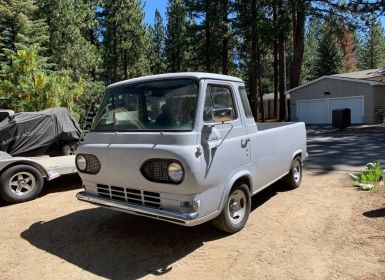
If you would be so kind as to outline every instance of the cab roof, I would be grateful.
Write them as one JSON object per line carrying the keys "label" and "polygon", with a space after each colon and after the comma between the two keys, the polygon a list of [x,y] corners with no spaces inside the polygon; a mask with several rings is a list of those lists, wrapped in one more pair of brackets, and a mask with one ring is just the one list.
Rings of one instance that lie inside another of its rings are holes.
{"label": "cab roof", "polygon": [[182,78],[191,78],[200,80],[201,79],[209,79],[227,81],[245,83],[241,79],[231,76],[218,74],[199,72],[181,72],[179,73],[173,73],[153,75],[136,78],[126,80],[115,83],[108,86],[108,88],[123,85],[142,82],[150,81],[167,79]]}

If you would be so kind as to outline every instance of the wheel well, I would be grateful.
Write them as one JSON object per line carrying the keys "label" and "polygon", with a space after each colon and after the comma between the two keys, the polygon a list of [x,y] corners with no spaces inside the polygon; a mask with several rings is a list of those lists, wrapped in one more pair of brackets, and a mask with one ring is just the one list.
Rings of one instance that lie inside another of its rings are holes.
{"label": "wheel well", "polygon": [[247,185],[250,192],[251,193],[252,193],[251,184],[250,178],[246,175],[245,175],[241,177],[236,180],[233,185],[232,187],[233,189],[236,185],[245,184]]}
{"label": "wheel well", "polygon": [[300,157],[302,161],[302,156],[301,152],[300,152],[296,154],[293,159],[298,158],[296,157]]}
{"label": "wheel well", "polygon": [[19,165],[27,165],[37,169],[41,174],[43,178],[48,176],[47,175],[47,174],[43,168],[39,165],[34,163],[22,161],[18,161],[8,165],[0,171],[0,175],[10,168]]}

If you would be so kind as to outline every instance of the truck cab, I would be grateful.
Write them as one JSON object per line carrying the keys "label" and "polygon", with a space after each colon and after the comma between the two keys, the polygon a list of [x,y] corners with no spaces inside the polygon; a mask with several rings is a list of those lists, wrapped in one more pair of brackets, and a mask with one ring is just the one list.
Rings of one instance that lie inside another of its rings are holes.
{"label": "truck cab", "polygon": [[85,190],[77,194],[77,199],[116,210],[188,226],[192,226],[212,220],[216,226],[225,231],[233,233],[243,228],[249,215],[251,203],[250,197],[283,177],[294,189],[299,186],[302,176],[302,162],[306,156],[306,135],[304,123],[288,124],[274,124],[270,127],[265,126],[259,129],[253,118],[248,100],[244,82],[240,79],[231,76],[203,73],[173,73],[137,78],[113,84],[108,87],[91,130],[78,150],[76,158],[76,165],[83,182]]}

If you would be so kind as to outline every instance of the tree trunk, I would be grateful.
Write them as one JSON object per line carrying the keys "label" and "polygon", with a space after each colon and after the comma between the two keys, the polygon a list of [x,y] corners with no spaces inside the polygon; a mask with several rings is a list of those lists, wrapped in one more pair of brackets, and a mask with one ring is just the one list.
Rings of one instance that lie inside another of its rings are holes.
{"label": "tree trunk", "polygon": [[259,92],[259,105],[261,116],[261,122],[264,122],[265,120],[264,111],[263,94],[262,87],[262,83],[261,74],[262,76],[261,69],[261,55],[260,42],[258,32],[257,32],[255,37],[256,43],[257,54],[256,58],[257,72],[258,94]]}
{"label": "tree trunk", "polygon": [[252,16],[251,29],[251,57],[250,66],[251,64],[250,71],[250,83],[252,110],[255,121],[259,121],[258,113],[257,82],[257,78],[256,74],[257,70],[256,64],[257,56],[257,48],[256,35],[255,37],[256,31],[256,26],[255,22],[256,18],[256,0],[252,0],[251,3],[251,12]]}
{"label": "tree trunk", "polygon": [[126,48],[123,52],[123,62],[124,80],[128,79],[129,78],[128,69],[128,56]]}
{"label": "tree trunk", "polygon": [[[117,52],[118,54],[117,47],[117,34],[115,26],[114,27],[114,32],[113,30],[114,36],[114,38],[112,38],[113,42],[113,50],[109,50],[112,54],[113,52],[112,59],[112,60],[114,60],[109,62],[113,68],[113,76],[110,82],[112,83],[118,81],[118,68],[119,64],[118,61],[118,57]],[[111,59],[111,54],[110,56],[110,61]]]}
{"label": "tree trunk", "polygon": [[273,83],[274,91],[274,118],[278,120],[278,47],[276,35],[277,35],[277,8],[275,0],[273,3],[273,17],[274,31],[273,52],[273,63],[274,79]]}
{"label": "tree trunk", "polygon": [[211,44],[210,35],[211,37],[210,28],[210,17],[211,19],[210,12],[210,4],[209,6],[210,1],[205,1],[205,50],[205,57],[206,71],[210,73],[211,71]]}
{"label": "tree trunk", "polygon": [[[279,73],[278,77],[279,91],[279,95],[280,111],[279,120],[283,122],[286,118],[286,101],[285,97],[286,81],[286,72],[285,49],[285,35],[284,31],[281,26],[278,33],[278,42],[277,46],[278,52],[278,61]],[[285,12],[282,6],[282,0],[278,0],[278,10],[279,22],[283,22],[284,14]]]}
{"label": "tree trunk", "polygon": [[291,1],[292,5],[292,14],[293,36],[293,56],[291,65],[290,78],[290,88],[297,87],[300,83],[301,72],[303,59],[304,49],[305,24],[306,17],[305,8],[305,0],[298,0],[296,1]]}
{"label": "tree trunk", "polygon": [[229,71],[229,57],[228,52],[229,36],[228,31],[229,33],[228,26],[228,0],[222,0],[222,22],[223,28],[222,49],[222,74],[227,75]]}

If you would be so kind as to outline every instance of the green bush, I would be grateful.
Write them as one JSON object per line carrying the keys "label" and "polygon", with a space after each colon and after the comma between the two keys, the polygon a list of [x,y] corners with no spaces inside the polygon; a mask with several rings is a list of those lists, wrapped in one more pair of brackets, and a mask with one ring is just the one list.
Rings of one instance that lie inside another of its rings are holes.
{"label": "green bush", "polygon": [[354,181],[353,186],[354,186],[362,190],[376,190],[379,184],[383,179],[383,175],[385,172],[385,170],[382,170],[379,162],[372,162],[374,163],[369,163],[367,164],[365,169],[361,171],[360,175],[349,174],[350,176],[353,180]]}

